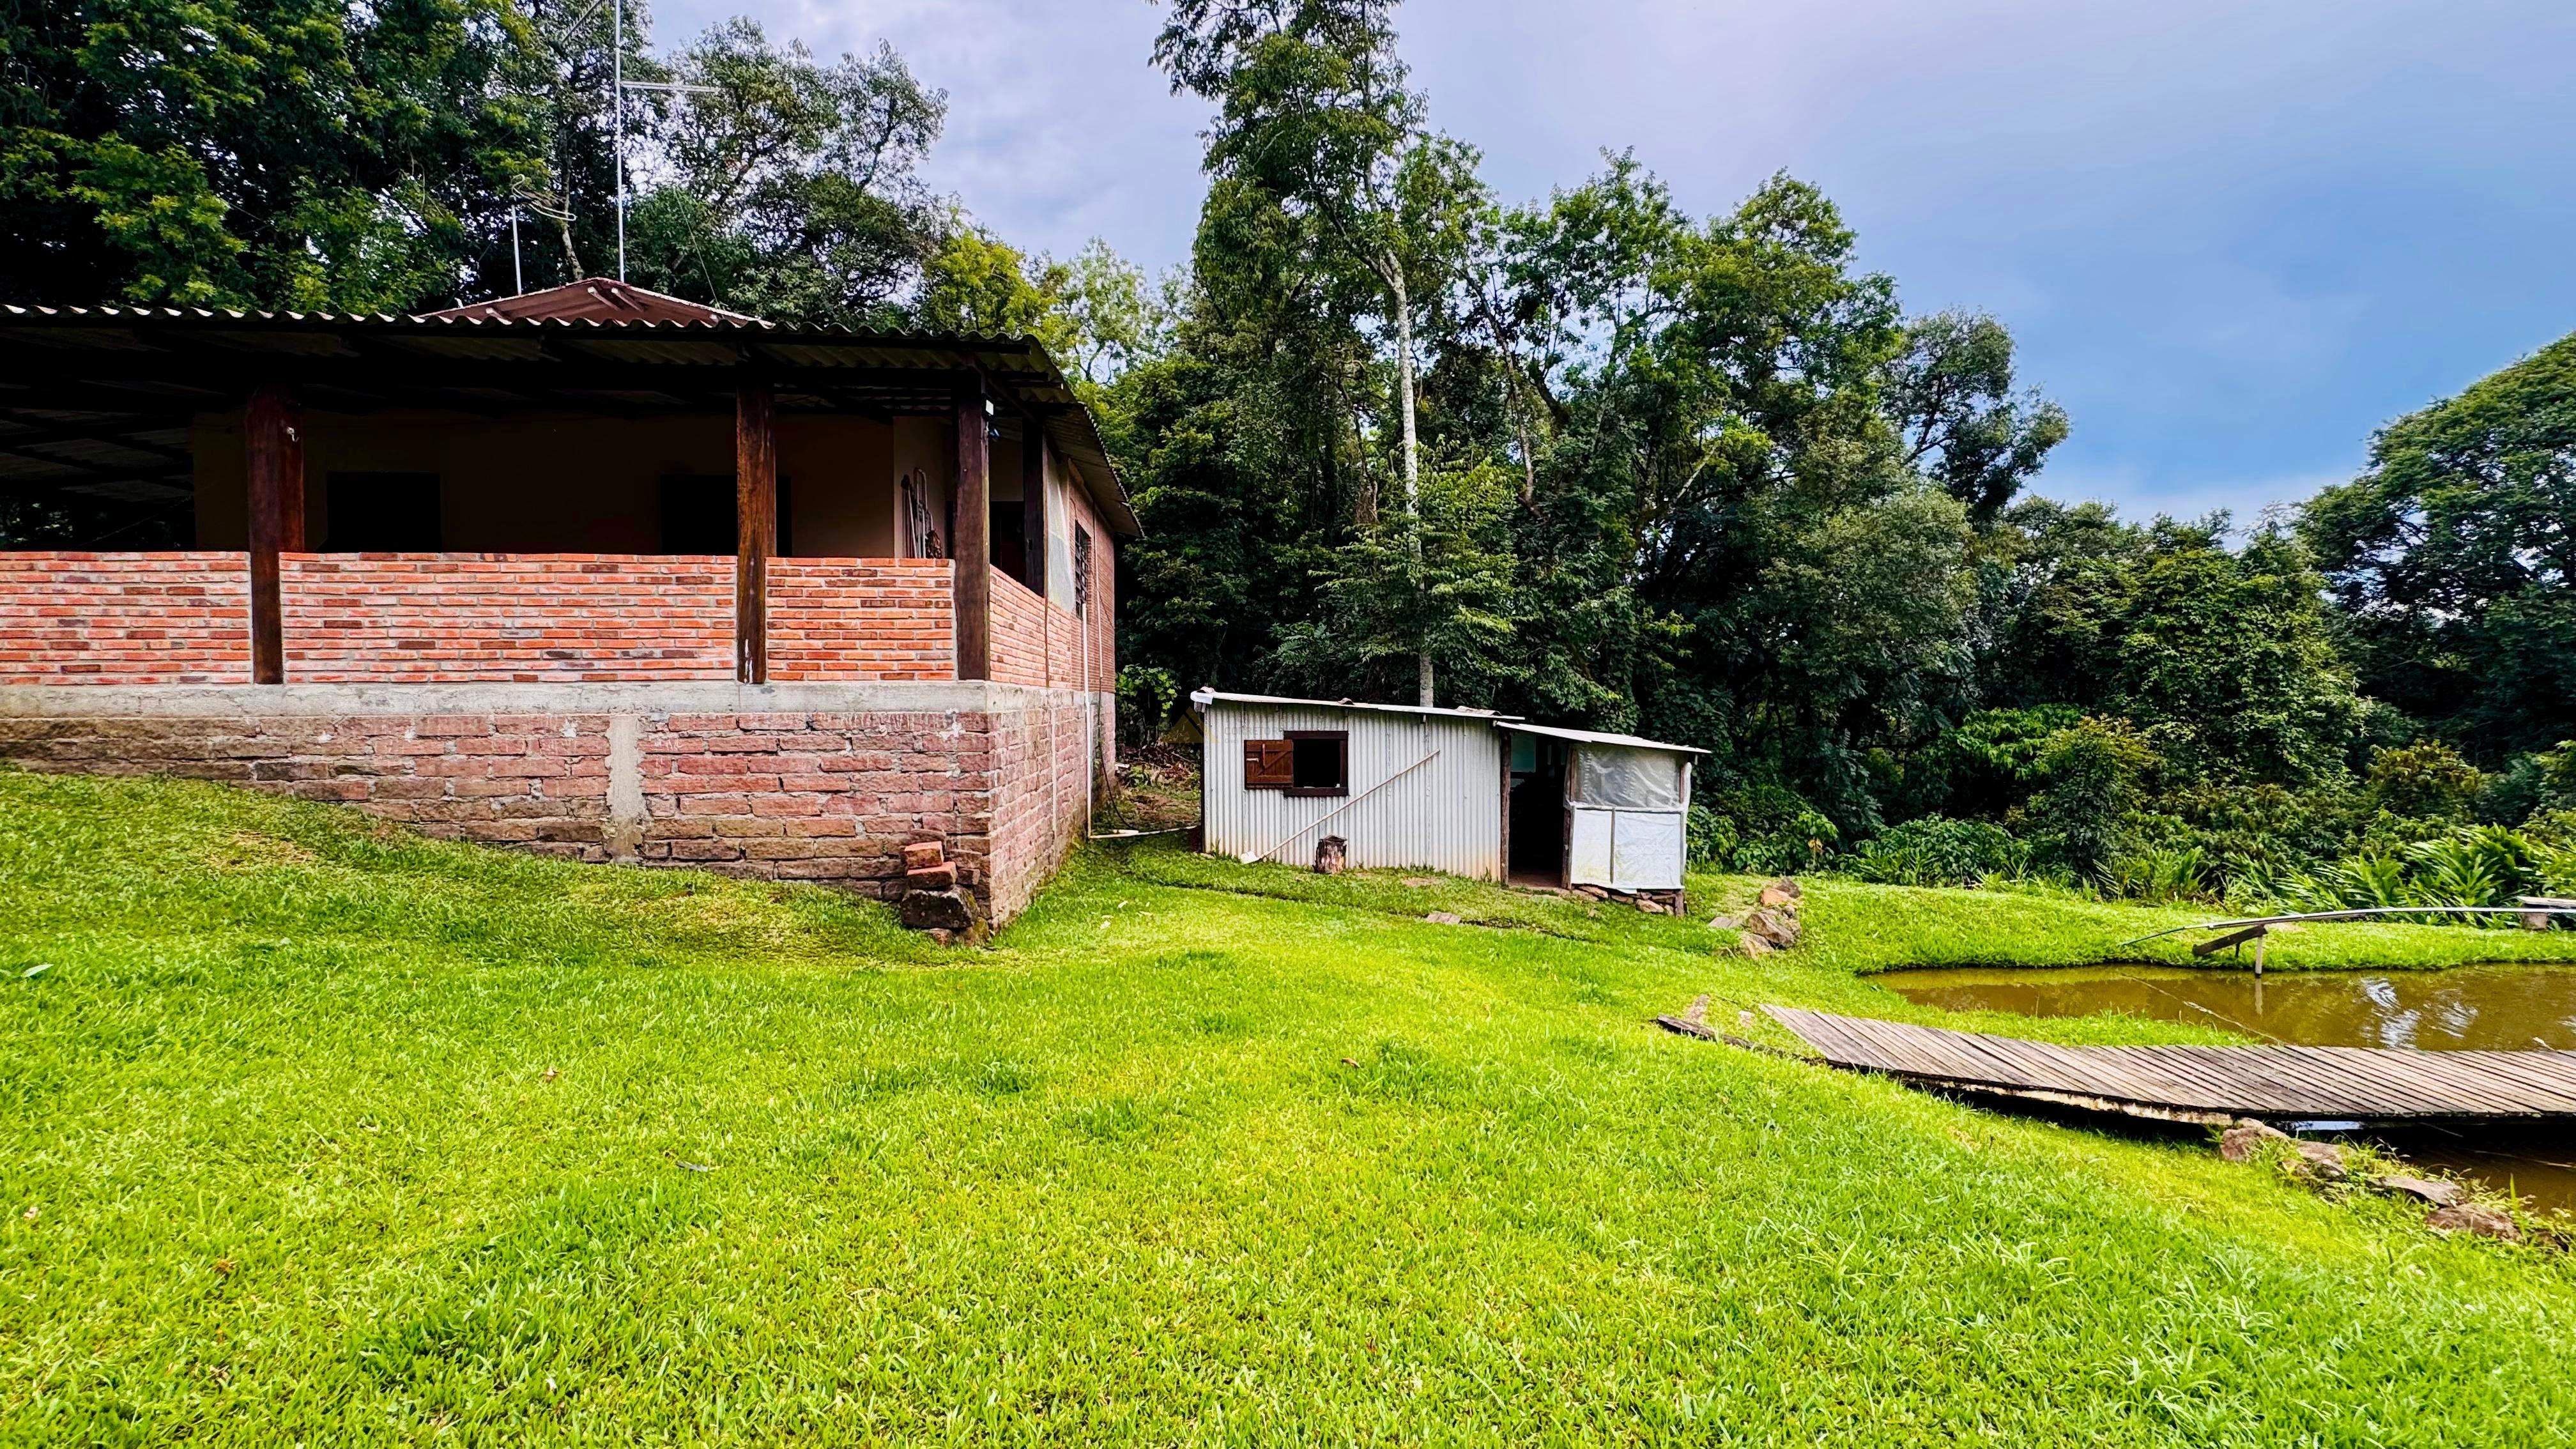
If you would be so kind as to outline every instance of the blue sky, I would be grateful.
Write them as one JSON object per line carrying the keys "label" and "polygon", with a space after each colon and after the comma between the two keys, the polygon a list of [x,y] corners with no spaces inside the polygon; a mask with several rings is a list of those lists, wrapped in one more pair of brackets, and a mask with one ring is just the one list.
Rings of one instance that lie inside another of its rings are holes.
{"label": "blue sky", "polygon": [[[1995,314],[2021,339],[2024,377],[2067,405],[2076,427],[2038,487],[2058,497],[2110,499],[2132,514],[2232,509],[2240,520],[2352,473],[2374,427],[2576,329],[2576,9],[2568,0],[2156,0],[1768,0],[1411,0],[1398,14],[1405,52],[1438,126],[1481,147],[1489,179],[1506,199],[1536,198],[1591,171],[1601,149],[1631,147],[1697,212],[1719,211],[1782,168],[1827,190],[1859,232],[1864,264],[1894,275],[1910,310],[1968,307]],[[658,10],[666,47],[720,16],[743,12],[828,54],[890,40],[953,107],[930,179],[1015,243],[1067,253],[1094,235],[1156,269],[1185,258],[1200,192],[1197,103],[1172,97],[1146,57],[1163,11],[1139,0],[683,0]]]}

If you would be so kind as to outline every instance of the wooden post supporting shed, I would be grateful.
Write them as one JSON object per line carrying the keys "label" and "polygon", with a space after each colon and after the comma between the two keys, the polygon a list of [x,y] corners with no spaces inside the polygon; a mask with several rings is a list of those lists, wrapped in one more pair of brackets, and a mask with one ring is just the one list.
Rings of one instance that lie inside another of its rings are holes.
{"label": "wooden post supporting shed", "polygon": [[746,379],[737,387],[736,448],[737,517],[736,628],[738,683],[763,684],[767,683],[766,614],[768,562],[776,547],[777,491],[774,387],[764,379]]}
{"label": "wooden post supporting shed", "polygon": [[983,680],[991,678],[989,425],[990,405],[981,385],[971,384],[959,390],[955,407],[957,468],[952,546],[953,601],[956,641],[956,675],[959,680]]}
{"label": "wooden post supporting shed", "polygon": [[293,394],[281,384],[262,384],[253,390],[245,409],[245,443],[248,480],[249,606],[253,684],[280,684],[285,679],[279,554],[305,550],[305,479],[300,423]]}

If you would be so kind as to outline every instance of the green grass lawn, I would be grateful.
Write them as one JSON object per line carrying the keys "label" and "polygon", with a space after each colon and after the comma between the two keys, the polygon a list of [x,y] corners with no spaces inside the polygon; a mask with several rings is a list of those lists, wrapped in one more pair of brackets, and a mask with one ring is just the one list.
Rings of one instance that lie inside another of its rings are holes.
{"label": "green grass lawn", "polygon": [[[2206,1152],[1982,1113],[1876,1081],[1661,1034],[1647,1020],[1701,993],[1939,1020],[1864,979],[1886,965],[2170,958],[2116,943],[2191,914],[2018,896],[1814,883],[1800,951],[1749,962],[1703,924],[1467,885],[1243,867],[1149,846],[1088,855],[988,950],[938,951],[896,931],[882,910],[816,890],[577,866],[412,839],[343,812],[195,785],[0,774],[0,1443],[1414,1442],[2566,1444],[2576,1412],[2576,1268],[2562,1255],[2431,1236],[2394,1204],[2328,1201]],[[2569,937],[2380,926],[2276,938],[2276,965],[2420,964],[2567,948]],[[2206,1040],[2165,1023],[2015,1022],[2064,1039]],[[1700,882],[1699,912],[1749,882]],[[1493,925],[1424,924],[1435,908]]]}

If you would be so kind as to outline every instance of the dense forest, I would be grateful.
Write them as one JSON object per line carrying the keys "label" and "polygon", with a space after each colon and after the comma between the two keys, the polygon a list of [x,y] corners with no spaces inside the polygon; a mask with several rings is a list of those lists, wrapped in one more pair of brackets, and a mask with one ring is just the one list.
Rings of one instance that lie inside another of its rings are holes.
{"label": "dense forest", "polygon": [[[1151,64],[1210,108],[1201,219],[1185,272],[1151,280],[1097,244],[1066,260],[1018,250],[921,180],[951,104],[889,49],[825,61],[737,20],[664,52],[630,3],[624,33],[628,99],[628,274],[641,284],[784,320],[1035,332],[1076,372],[1120,455],[1147,532],[1122,558],[1124,694],[1139,734],[1195,684],[1480,706],[1705,746],[1691,839],[1700,858],[1752,871],[1831,866],[1918,883],[2030,880],[2127,895],[2309,902],[2488,902],[2576,882],[2576,335],[2381,430],[2358,478],[2256,519],[2136,520],[2043,496],[2045,463],[2076,421],[2019,377],[2010,332],[1983,314],[1907,312],[1894,279],[1864,270],[1832,199],[1784,174],[1718,216],[1692,216],[1631,152],[1531,202],[1494,196],[1471,141],[1438,131],[1399,54],[1393,0],[1170,0]],[[9,300],[404,311],[614,269],[609,30],[599,6],[566,0],[133,0],[11,9],[0,20],[0,288]],[[76,533],[78,518],[0,500],[0,529],[20,538]]]}

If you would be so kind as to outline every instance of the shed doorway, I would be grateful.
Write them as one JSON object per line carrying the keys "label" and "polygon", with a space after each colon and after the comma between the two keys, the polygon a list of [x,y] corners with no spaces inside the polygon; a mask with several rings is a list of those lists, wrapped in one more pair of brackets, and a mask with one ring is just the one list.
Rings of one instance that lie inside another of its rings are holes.
{"label": "shed doorway", "polygon": [[1562,888],[1566,885],[1567,810],[1566,773],[1570,747],[1565,741],[1534,734],[1512,733],[1507,829],[1509,882],[1525,887]]}

